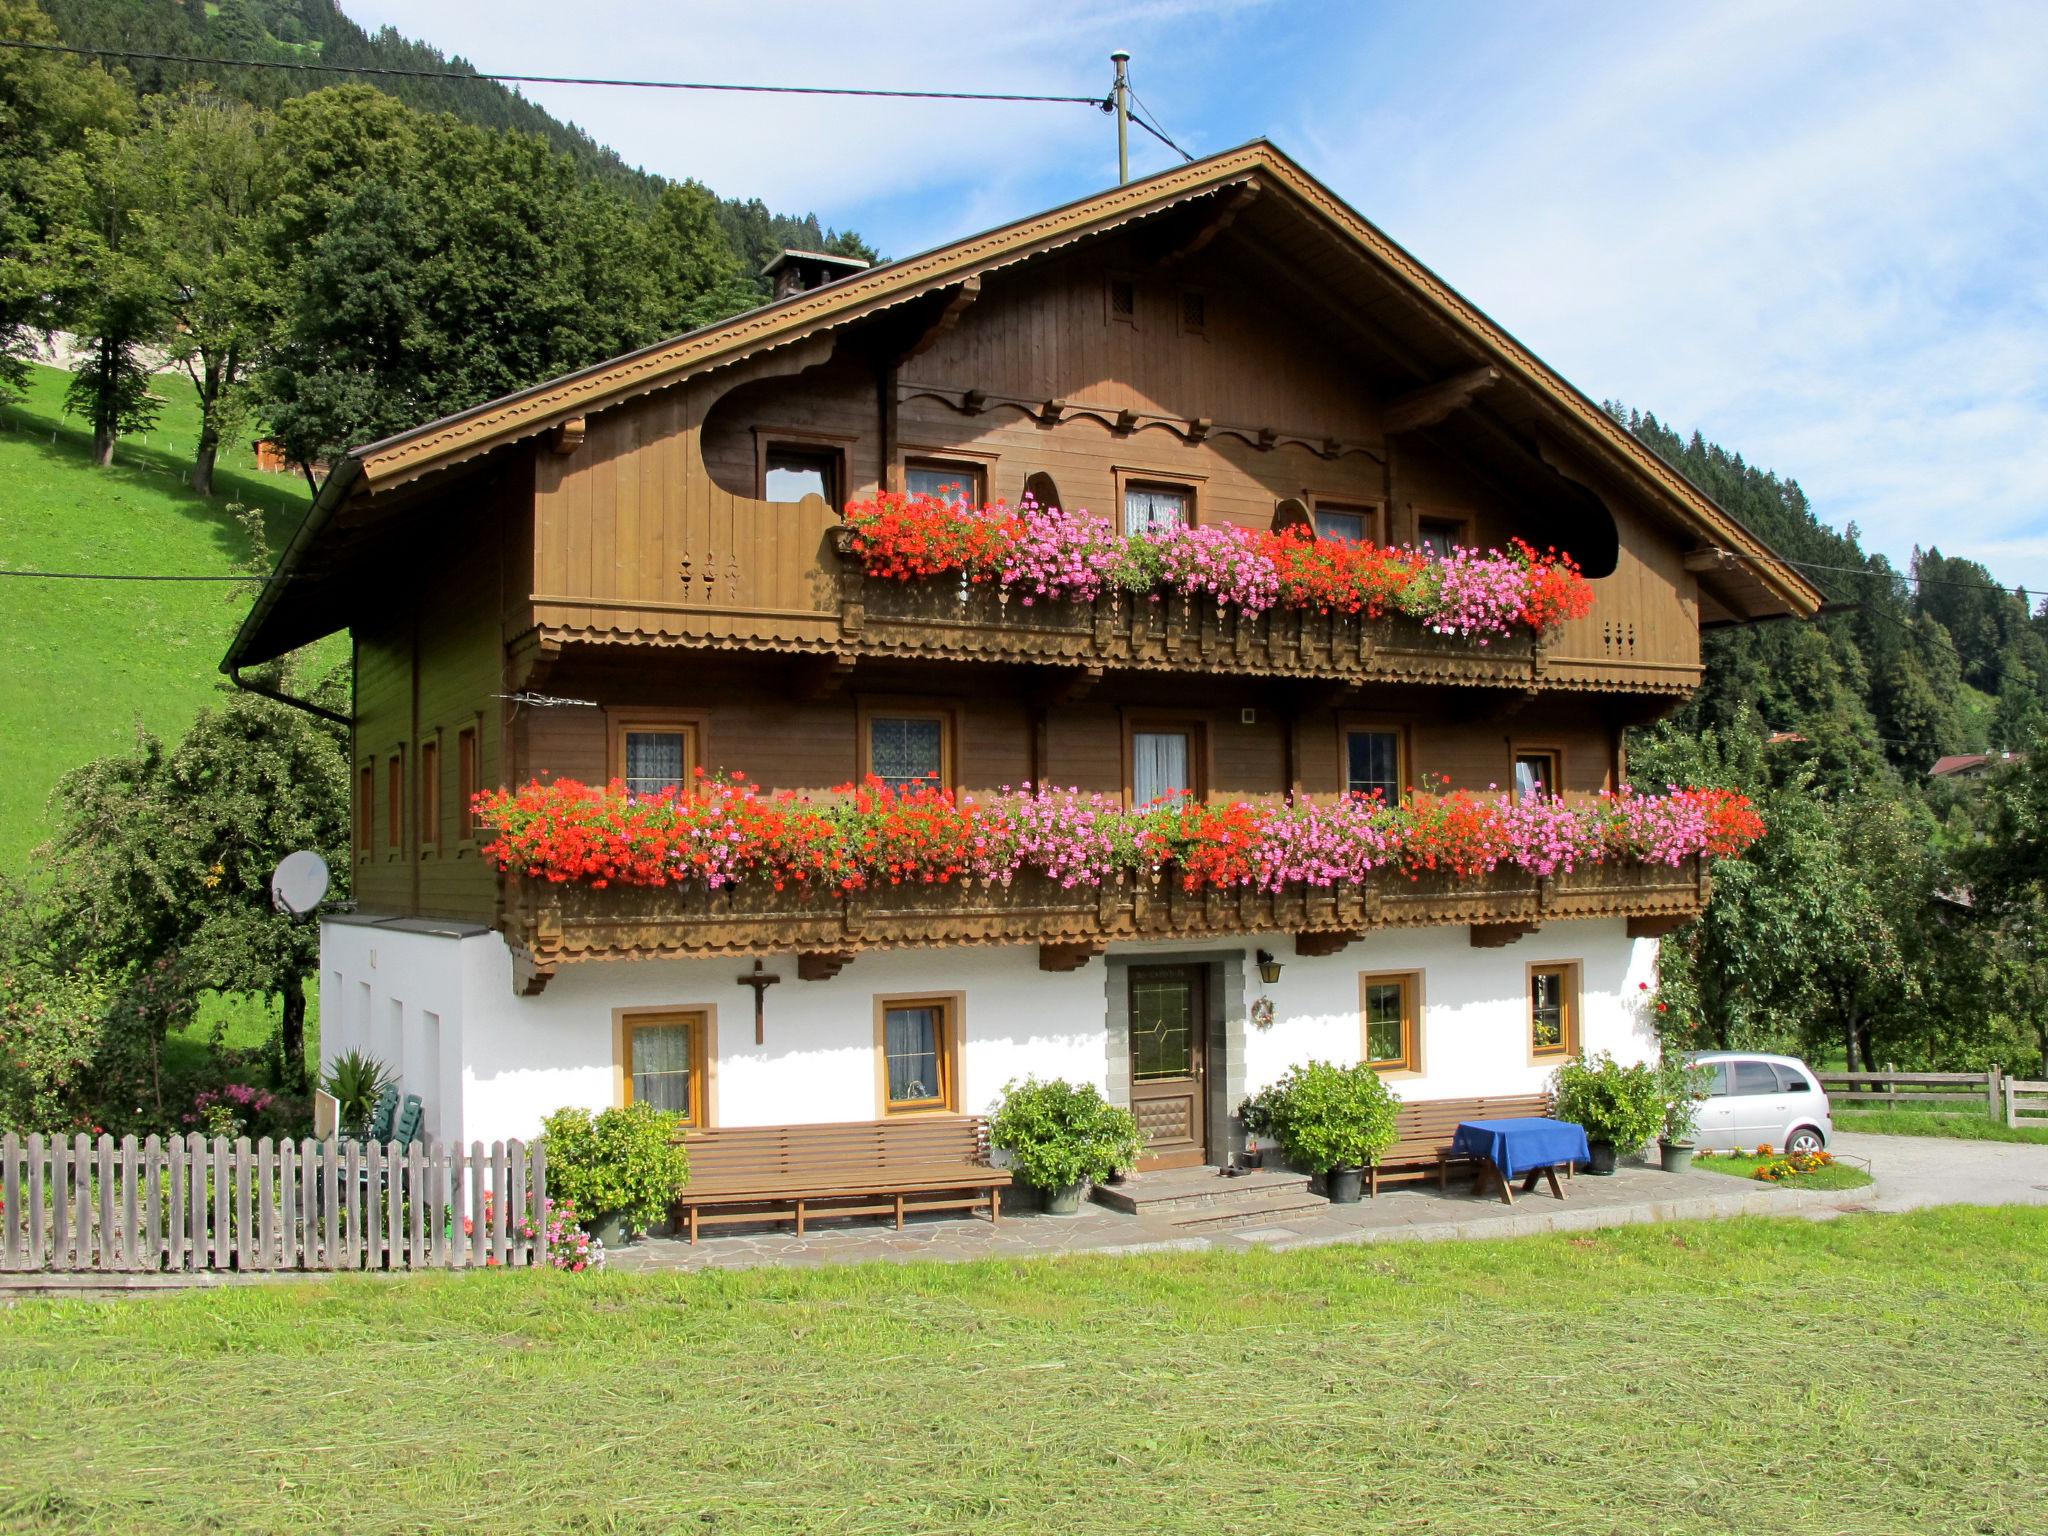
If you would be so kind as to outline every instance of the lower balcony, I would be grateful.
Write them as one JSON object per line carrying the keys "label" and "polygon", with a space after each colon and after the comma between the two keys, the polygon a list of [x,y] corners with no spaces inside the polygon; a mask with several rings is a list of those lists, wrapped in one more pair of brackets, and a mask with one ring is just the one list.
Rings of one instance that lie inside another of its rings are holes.
{"label": "lower balcony", "polygon": [[720,891],[624,886],[605,888],[506,876],[505,934],[521,965],[514,981],[523,993],[537,993],[558,966],[585,960],[797,953],[802,979],[826,979],[866,949],[1036,944],[1045,970],[1072,970],[1117,941],[1291,934],[1298,955],[1329,955],[1370,930],[1465,924],[1479,947],[1508,943],[1554,920],[1623,917],[1633,937],[1657,936],[1698,915],[1708,897],[1707,860],[1695,856],[1679,864],[1597,863],[1542,879],[1508,867],[1474,880],[1433,875],[1412,881],[1398,874],[1350,886],[1273,892],[1244,888],[1186,891],[1177,879],[1069,889],[1029,871],[1006,887],[969,882],[881,887],[847,894],[776,891],[760,882]]}

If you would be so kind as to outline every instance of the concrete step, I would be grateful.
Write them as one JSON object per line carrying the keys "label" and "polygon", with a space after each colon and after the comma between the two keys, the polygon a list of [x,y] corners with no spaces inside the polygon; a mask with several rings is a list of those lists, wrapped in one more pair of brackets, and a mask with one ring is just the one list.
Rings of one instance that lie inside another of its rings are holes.
{"label": "concrete step", "polygon": [[1110,1208],[1131,1214],[1162,1214],[1191,1213],[1220,1209],[1255,1209],[1278,1197],[1297,1201],[1308,1188],[1309,1176],[1285,1170],[1256,1170],[1232,1177],[1213,1167],[1195,1167],[1129,1176],[1122,1184],[1093,1186],[1092,1199]]}
{"label": "concrete step", "polygon": [[1275,1195],[1259,1201],[1239,1206],[1219,1207],[1173,1219],[1172,1224],[1175,1229],[1193,1232],[1226,1231],[1240,1227],[1265,1224],[1330,1211],[1330,1203],[1321,1196],[1303,1193],[1297,1196]]}

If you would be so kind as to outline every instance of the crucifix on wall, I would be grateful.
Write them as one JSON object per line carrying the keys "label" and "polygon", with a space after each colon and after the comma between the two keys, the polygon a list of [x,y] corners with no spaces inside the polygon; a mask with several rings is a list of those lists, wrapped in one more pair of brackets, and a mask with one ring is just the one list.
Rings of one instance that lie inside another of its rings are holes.
{"label": "crucifix on wall", "polygon": [[765,972],[761,960],[756,958],[752,972],[737,978],[738,984],[751,987],[755,995],[754,1013],[757,1044],[765,1043],[764,1020],[764,994],[766,988],[779,982],[780,975]]}

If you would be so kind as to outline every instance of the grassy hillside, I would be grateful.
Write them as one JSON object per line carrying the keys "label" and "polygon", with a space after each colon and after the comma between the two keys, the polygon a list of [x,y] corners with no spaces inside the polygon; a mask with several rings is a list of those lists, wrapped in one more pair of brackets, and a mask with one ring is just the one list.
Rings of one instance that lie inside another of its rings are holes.
{"label": "grassy hillside", "polygon": [[[47,798],[63,771],[127,744],[138,726],[175,738],[222,683],[217,666],[250,596],[240,585],[156,582],[55,581],[0,576],[0,791],[0,871],[19,872],[48,833]],[[250,552],[232,507],[238,503],[262,509],[274,546],[296,526],[309,498],[302,478],[258,473],[246,440],[224,451],[214,499],[197,497],[183,481],[197,432],[197,407],[190,384],[181,374],[160,374],[155,387],[167,400],[155,432],[119,443],[113,468],[101,471],[91,461],[89,433],[63,410],[64,372],[38,367],[27,401],[0,409],[0,569],[127,573],[234,574]]]}

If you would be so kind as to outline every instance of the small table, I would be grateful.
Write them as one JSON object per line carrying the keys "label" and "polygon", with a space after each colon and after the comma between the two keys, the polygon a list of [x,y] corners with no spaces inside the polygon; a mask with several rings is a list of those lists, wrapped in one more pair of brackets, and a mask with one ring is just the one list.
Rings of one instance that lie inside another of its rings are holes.
{"label": "small table", "polygon": [[1461,1122],[1455,1130],[1451,1156],[1472,1159],[1481,1166],[1473,1187],[1476,1194],[1491,1173],[1503,1203],[1514,1203],[1510,1181],[1518,1175],[1525,1175],[1522,1193],[1533,1193],[1538,1177],[1545,1178],[1555,1198],[1566,1198],[1555,1173],[1558,1166],[1590,1161],[1590,1147],[1583,1126],[1550,1118],[1532,1117]]}

